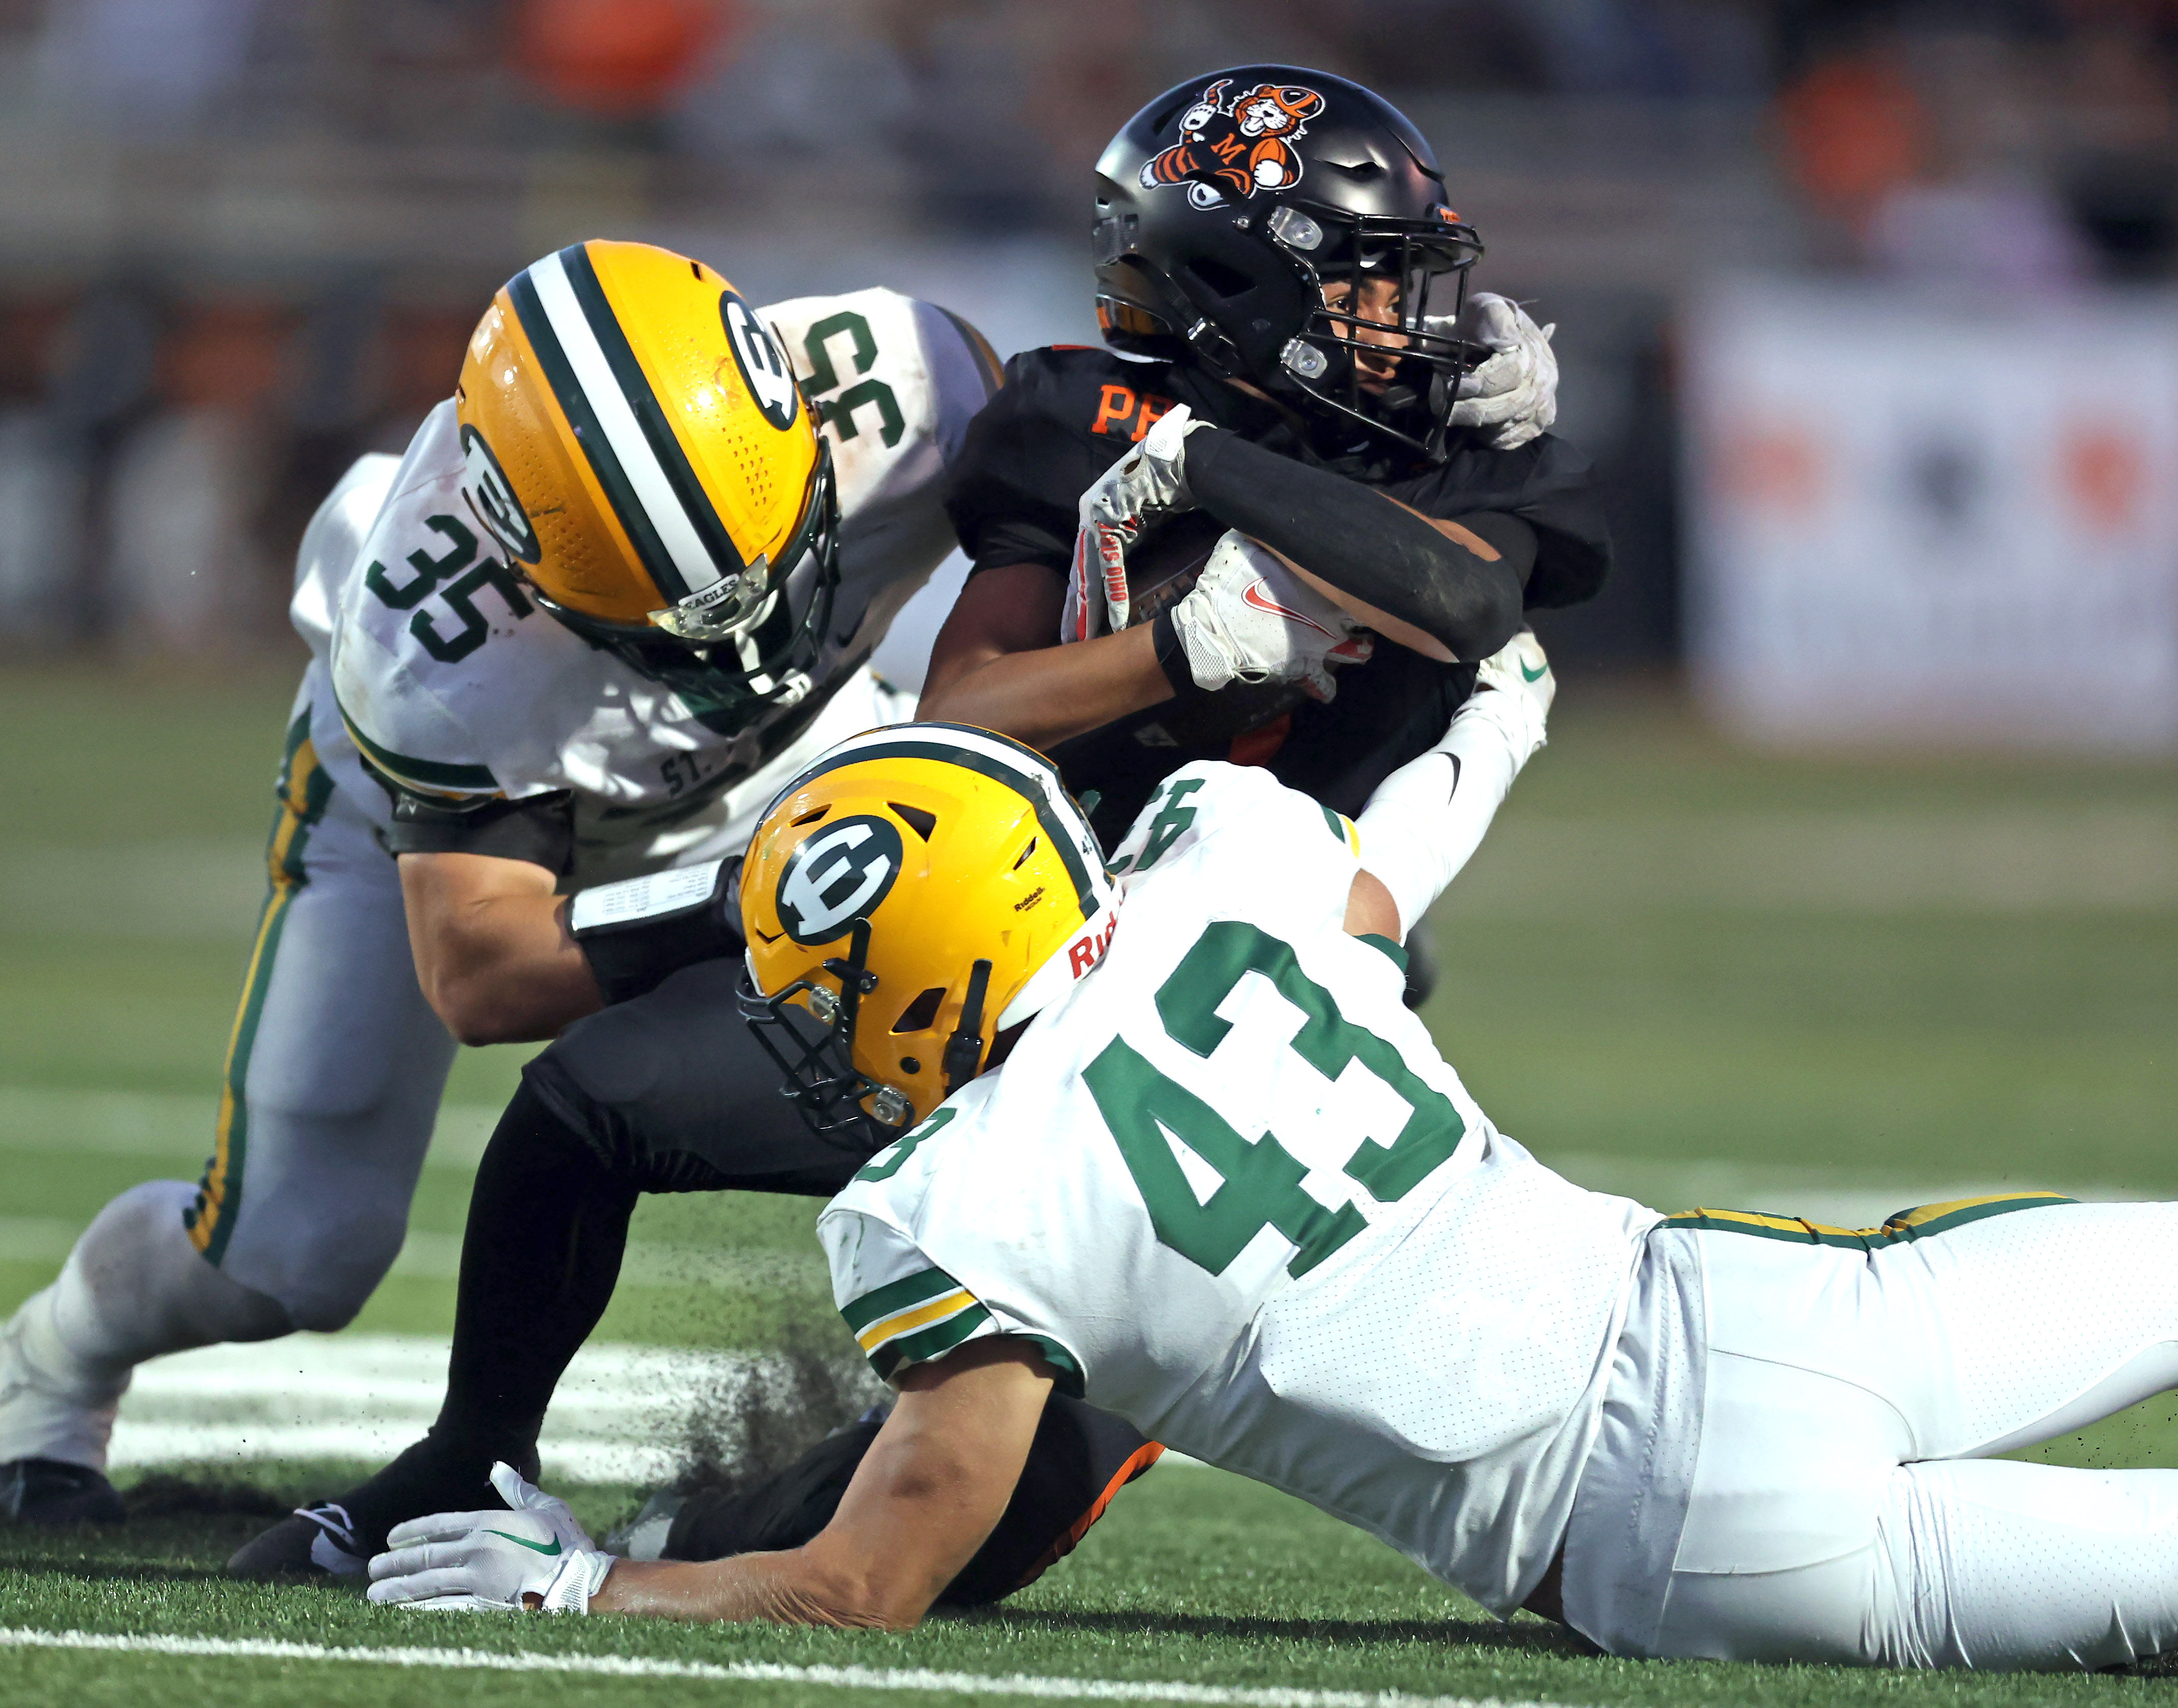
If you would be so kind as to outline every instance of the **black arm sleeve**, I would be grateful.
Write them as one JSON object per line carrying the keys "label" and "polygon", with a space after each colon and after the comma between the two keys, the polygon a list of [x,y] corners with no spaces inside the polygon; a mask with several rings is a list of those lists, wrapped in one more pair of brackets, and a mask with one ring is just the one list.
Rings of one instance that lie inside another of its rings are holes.
{"label": "black arm sleeve", "polygon": [[1594,597],[1609,573],[1612,558],[1611,538],[1594,468],[1577,448],[1548,433],[1509,452],[1470,444],[1457,447],[1443,465],[1391,484],[1385,490],[1426,516],[1458,519],[1504,550],[1503,543],[1480,525],[1477,512],[1516,517],[1533,529],[1536,542],[1533,566],[1523,582],[1528,609],[1572,605]]}
{"label": "black arm sleeve", "polygon": [[1538,539],[1535,528],[1518,517],[1487,511],[1456,517],[1457,523],[1479,537],[1499,553],[1502,562],[1509,568],[1524,590],[1529,586],[1538,554]]}
{"label": "black arm sleeve", "polygon": [[1185,463],[1186,483],[1199,504],[1219,520],[1283,555],[1330,584],[1424,631],[1466,661],[1486,658],[1503,646],[1520,626],[1523,599],[1520,578],[1508,557],[1491,562],[1451,539],[1427,522],[1368,487],[1263,449],[1230,432],[1212,428],[1189,435]]}

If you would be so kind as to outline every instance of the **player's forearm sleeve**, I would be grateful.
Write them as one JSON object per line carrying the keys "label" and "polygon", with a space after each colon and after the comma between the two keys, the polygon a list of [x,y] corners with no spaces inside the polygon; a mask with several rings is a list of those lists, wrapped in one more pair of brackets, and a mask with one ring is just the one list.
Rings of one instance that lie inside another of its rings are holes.
{"label": "player's forearm sleeve", "polygon": [[1493,517],[1484,536],[1500,555],[1493,562],[1451,539],[1420,517],[1358,482],[1269,452],[1229,431],[1212,428],[1196,430],[1187,441],[1185,472],[1188,489],[1199,505],[1228,526],[1258,540],[1333,586],[1422,630],[1467,661],[1489,657],[1510,640],[1522,620],[1522,582],[1536,551],[1533,530],[1513,517]]}
{"label": "player's forearm sleeve", "polygon": [[1469,699],[1436,746],[1393,773],[1375,790],[1358,821],[1362,865],[1388,888],[1398,908],[1402,934],[1412,930],[1477,849],[1520,769],[1542,739],[1540,722],[1502,693],[1486,692]]}

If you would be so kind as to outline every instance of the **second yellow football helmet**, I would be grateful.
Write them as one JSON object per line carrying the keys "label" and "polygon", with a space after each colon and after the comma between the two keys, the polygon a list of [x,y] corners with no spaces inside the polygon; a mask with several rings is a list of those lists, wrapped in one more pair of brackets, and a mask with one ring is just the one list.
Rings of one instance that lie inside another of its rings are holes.
{"label": "second yellow football helmet", "polygon": [[835,506],[829,456],[778,342],[728,282],[698,261],[648,244],[593,240],[568,247],[528,266],[501,288],[470,340],[457,397],[467,502],[557,617],[650,676],[702,693],[730,683],[764,698],[797,698],[838,578]]}
{"label": "second yellow football helmet", "polygon": [[1045,1008],[1097,963],[1110,938],[1117,898],[1090,824],[1042,754],[992,732],[949,724],[910,724],[875,730],[832,748],[776,797],[756,832],[741,871],[741,905],[749,977],[742,1005],[814,1130],[869,1151],[883,1147],[982,1071],[996,1035]]}

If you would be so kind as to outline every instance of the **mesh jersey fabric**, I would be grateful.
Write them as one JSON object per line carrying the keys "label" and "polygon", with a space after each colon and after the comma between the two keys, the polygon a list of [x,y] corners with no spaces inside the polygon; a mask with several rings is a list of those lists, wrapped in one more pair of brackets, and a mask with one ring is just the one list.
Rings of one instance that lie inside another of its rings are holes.
{"label": "mesh jersey fabric", "polygon": [[1541,1576],[1564,1526],[1650,1211],[1568,1185],[1493,1128],[1403,1005],[1398,959],[1342,928],[1356,862],[1349,826],[1258,769],[1201,763],[1170,777],[1114,857],[1127,891],[1103,963],[1025,1032],[1013,1054],[862,1170],[819,1220],[843,1313],[882,1375],[987,1333],[1031,1336],[1068,1387],[1171,1447],[1282,1488],[1371,1531],[1500,1612],[1519,1605]]}

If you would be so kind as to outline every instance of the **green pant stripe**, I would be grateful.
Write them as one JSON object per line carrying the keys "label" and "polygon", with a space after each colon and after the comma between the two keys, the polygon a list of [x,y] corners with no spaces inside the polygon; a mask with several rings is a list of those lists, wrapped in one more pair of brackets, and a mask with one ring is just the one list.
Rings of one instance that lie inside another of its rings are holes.
{"label": "green pant stripe", "polygon": [[206,1163],[195,1202],[184,1215],[184,1226],[194,1245],[214,1265],[222,1262],[238,1214],[249,1139],[247,1092],[248,1070],[285,923],[294,898],[308,881],[306,852],[310,832],[323,817],[333,794],[332,780],[319,764],[309,737],[309,719],[306,710],[288,730],[267,851],[269,884],[225,1064],[215,1152]]}
{"label": "green pant stripe", "polygon": [[1934,1236],[1990,1217],[2038,1207],[2074,1203],[2076,1200],[2050,1193],[2022,1193],[1910,1207],[1891,1217],[1878,1228],[1846,1229],[1770,1213],[1701,1209],[1667,1217],[1663,1226],[1720,1232],[1804,1244],[1874,1251],[1897,1244]]}

